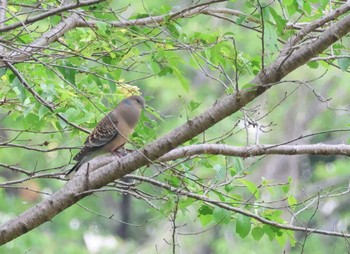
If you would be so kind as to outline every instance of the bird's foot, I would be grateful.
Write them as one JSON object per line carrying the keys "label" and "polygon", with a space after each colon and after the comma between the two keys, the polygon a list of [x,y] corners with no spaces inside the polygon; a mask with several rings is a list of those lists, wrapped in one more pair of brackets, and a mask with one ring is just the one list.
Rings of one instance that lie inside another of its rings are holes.
{"label": "bird's foot", "polygon": [[123,156],[127,155],[128,152],[123,148],[113,151],[111,151],[112,154],[118,157],[125,157]]}

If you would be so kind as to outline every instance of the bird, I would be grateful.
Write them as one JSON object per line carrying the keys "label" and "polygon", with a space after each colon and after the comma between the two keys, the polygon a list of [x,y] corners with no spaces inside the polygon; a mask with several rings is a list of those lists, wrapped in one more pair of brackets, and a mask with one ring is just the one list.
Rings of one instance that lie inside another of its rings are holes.
{"label": "bird", "polygon": [[89,161],[93,158],[99,155],[110,152],[112,153],[124,146],[128,139],[128,136],[132,134],[139,120],[142,111],[145,107],[145,99],[141,96],[133,95],[122,100],[116,108],[105,116],[96,126],[84,143],[84,145],[78,154],[73,159],[78,162],[67,172],[67,176],[71,173],[78,170],[81,165]]}

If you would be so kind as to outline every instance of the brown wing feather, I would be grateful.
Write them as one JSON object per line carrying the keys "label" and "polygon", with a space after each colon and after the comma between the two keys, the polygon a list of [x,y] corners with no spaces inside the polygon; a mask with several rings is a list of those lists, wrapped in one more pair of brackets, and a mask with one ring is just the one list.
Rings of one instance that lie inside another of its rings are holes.
{"label": "brown wing feather", "polygon": [[103,118],[98,124],[90,135],[89,135],[84,144],[84,146],[81,150],[73,159],[77,161],[81,160],[82,159],[89,154],[95,151],[109,143],[112,140],[119,134],[118,130],[116,128],[118,121],[114,119],[113,123],[111,119],[112,118],[111,114],[109,114]]}

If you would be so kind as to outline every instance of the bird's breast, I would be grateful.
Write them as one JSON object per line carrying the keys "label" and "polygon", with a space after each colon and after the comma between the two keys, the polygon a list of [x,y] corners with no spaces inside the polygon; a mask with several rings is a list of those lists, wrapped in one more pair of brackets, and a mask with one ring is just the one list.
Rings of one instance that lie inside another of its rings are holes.
{"label": "bird's breast", "polygon": [[128,140],[129,136],[133,133],[134,129],[130,127],[127,123],[123,122],[119,122],[117,126],[118,132],[118,133],[109,143],[104,146],[104,150],[107,151],[114,151],[123,146]]}

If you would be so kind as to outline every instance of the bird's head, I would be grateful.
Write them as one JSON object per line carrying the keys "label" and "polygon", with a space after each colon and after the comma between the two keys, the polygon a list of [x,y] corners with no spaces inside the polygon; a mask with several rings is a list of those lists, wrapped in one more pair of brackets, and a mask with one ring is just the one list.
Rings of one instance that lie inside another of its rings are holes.
{"label": "bird's head", "polygon": [[143,97],[141,96],[136,95],[132,95],[132,96],[126,98],[121,102],[126,104],[128,105],[142,109],[143,108],[145,108],[145,101]]}

